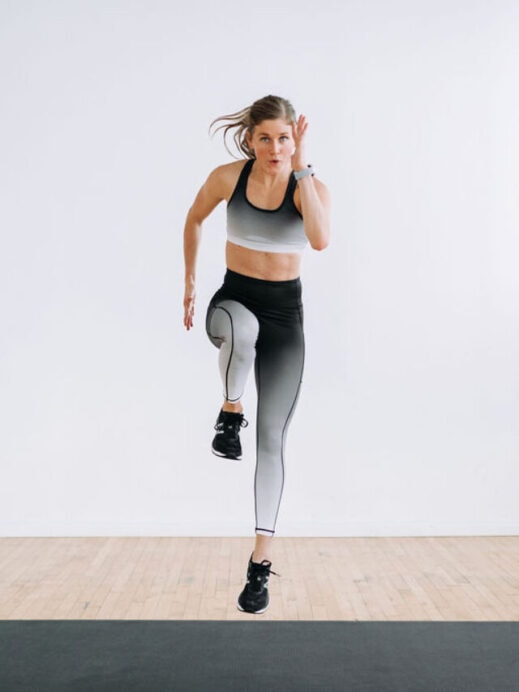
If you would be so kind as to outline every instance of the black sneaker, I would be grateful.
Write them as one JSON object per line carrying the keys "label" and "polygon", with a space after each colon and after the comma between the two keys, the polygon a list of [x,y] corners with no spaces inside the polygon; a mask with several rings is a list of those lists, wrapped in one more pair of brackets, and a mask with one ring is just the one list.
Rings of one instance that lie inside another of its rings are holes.
{"label": "black sneaker", "polygon": [[255,614],[262,614],[267,610],[269,603],[268,583],[270,574],[277,574],[271,570],[271,562],[264,560],[260,563],[253,563],[252,555],[248,565],[247,576],[247,582],[238,599],[237,607],[240,611]]}
{"label": "black sneaker", "polygon": [[212,450],[215,455],[229,459],[238,460],[242,459],[242,450],[239,435],[240,429],[247,426],[248,422],[244,419],[244,415],[241,413],[228,412],[221,410],[218,417],[215,427],[217,433],[212,442]]}

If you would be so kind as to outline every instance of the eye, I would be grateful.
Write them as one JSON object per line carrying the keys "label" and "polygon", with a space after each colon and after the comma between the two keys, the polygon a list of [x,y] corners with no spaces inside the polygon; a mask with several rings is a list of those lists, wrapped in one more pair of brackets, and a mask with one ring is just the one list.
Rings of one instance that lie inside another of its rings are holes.
{"label": "eye", "polygon": [[270,139],[266,136],[262,136],[260,139],[261,142],[266,142]]}
{"label": "eye", "polygon": [[289,139],[290,138],[286,135],[282,135],[280,138],[281,141],[284,142],[288,141]]}

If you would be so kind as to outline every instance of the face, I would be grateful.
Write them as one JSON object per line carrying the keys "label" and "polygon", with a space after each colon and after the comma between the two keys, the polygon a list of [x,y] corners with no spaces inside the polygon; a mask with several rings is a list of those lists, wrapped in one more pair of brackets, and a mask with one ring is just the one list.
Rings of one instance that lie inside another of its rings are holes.
{"label": "face", "polygon": [[264,120],[254,128],[252,135],[247,137],[247,142],[250,148],[254,150],[257,162],[267,170],[273,172],[280,170],[290,163],[292,155],[294,151],[294,142],[292,134],[292,126],[283,119],[276,119],[274,120]]}

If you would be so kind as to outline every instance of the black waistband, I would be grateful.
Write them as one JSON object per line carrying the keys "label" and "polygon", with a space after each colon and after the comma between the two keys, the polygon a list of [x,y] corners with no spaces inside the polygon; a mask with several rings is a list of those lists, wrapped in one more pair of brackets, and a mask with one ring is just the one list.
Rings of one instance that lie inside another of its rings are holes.
{"label": "black waistband", "polygon": [[224,281],[224,285],[235,285],[240,284],[250,286],[256,286],[259,288],[263,287],[284,288],[289,290],[292,288],[297,289],[301,286],[301,281],[299,277],[294,279],[278,281],[265,280],[240,274],[229,269],[227,269],[225,274]]}
{"label": "black waistband", "polygon": [[259,308],[263,307],[268,309],[285,308],[297,308],[301,306],[302,294],[301,281],[299,277],[291,280],[275,281],[260,279],[240,274],[228,269],[225,275],[221,292],[231,298],[239,301],[249,307],[253,305]]}

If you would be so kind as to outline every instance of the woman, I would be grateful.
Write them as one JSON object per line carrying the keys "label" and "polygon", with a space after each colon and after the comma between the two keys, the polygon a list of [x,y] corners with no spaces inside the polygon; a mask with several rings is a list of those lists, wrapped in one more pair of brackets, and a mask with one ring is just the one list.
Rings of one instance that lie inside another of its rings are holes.
{"label": "woman", "polygon": [[223,199],[227,202],[226,272],[223,284],[213,297],[207,310],[206,328],[209,338],[219,349],[219,366],[223,384],[223,403],[216,422],[212,450],[216,455],[231,459],[241,459],[240,429],[246,425],[241,400],[248,375],[254,363],[257,394],[257,452],[255,484],[256,530],[255,546],[247,567],[247,582],[238,599],[238,609],[253,613],[264,613],[269,604],[268,581],[271,570],[270,550],[283,488],[285,435],[297,401],[303,372],[304,344],[300,273],[302,251],[308,243],[315,250],[323,250],[329,243],[329,194],[325,185],[316,178],[305,154],[306,118],[301,114],[298,119],[292,106],[286,99],[269,95],[241,111],[215,119],[211,125],[224,132],[224,142],[227,149],[227,134],[232,131],[235,144],[245,158],[216,168],[210,174],[198,193],[187,215],[184,233],[185,278],[184,325],[188,330],[192,328],[195,302],[195,268],[203,221]]}

